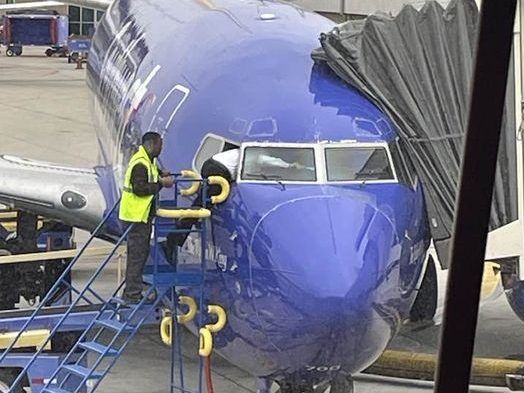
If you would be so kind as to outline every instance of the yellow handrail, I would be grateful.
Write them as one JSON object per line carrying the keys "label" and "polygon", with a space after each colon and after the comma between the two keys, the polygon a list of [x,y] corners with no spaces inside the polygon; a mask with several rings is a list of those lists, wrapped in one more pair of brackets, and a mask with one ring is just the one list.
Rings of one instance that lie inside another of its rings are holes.
{"label": "yellow handrail", "polygon": [[[198,307],[196,302],[193,298],[186,296],[179,296],[178,303],[188,306],[189,310],[186,314],[177,315],[177,323],[184,324],[191,322],[196,316]],[[160,335],[163,342],[167,345],[172,345],[172,334],[173,330],[172,323],[172,316],[168,311],[168,315],[164,316],[161,321],[160,328]]]}
{"label": "yellow handrail", "polygon": [[200,188],[200,184],[201,177],[195,172],[191,170],[182,170],[181,172],[181,176],[187,178],[198,180],[191,183],[191,185],[189,188],[181,190],[180,193],[183,196],[189,196],[194,194],[198,192]]}
{"label": "yellow handrail", "polygon": [[162,320],[160,326],[160,335],[163,342],[165,344],[169,346],[172,345],[172,317],[170,316],[165,316]]}
{"label": "yellow handrail", "polygon": [[215,305],[208,305],[208,312],[209,314],[213,314],[217,316],[217,322],[214,324],[209,324],[205,326],[210,332],[215,333],[216,333],[220,331],[224,328],[227,322],[227,316],[225,311],[221,306]]}
{"label": "yellow handrail", "polygon": [[182,304],[188,306],[189,310],[186,314],[178,315],[177,318],[177,322],[181,324],[185,324],[188,323],[193,320],[197,313],[197,309],[198,309],[196,301],[192,298],[187,296],[180,296],[178,302],[180,304]]}
{"label": "yellow handrail", "polygon": [[211,216],[211,210],[203,208],[197,209],[175,209],[163,208],[161,209],[157,209],[156,214],[158,217],[167,218],[177,219],[188,218],[194,218],[196,219],[207,218]]}
{"label": "yellow handrail", "polygon": [[224,202],[228,197],[230,193],[230,183],[224,178],[220,176],[210,176],[208,179],[209,184],[214,185],[219,185],[221,188],[221,192],[219,195],[213,196],[211,198],[211,203],[214,204],[218,204]]}
{"label": "yellow handrail", "polygon": [[203,357],[207,357],[211,355],[213,348],[213,338],[211,332],[206,328],[201,328],[199,332],[199,355]]}

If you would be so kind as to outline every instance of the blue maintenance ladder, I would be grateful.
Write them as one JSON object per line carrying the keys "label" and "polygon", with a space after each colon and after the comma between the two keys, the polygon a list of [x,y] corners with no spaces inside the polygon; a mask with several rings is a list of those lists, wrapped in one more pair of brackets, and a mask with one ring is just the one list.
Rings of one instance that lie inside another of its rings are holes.
{"label": "blue maintenance ladder", "polygon": [[[200,238],[200,254],[188,267],[185,263],[183,269],[179,268],[179,262],[178,248],[175,246],[170,267],[161,266],[154,262],[152,275],[145,275],[145,281],[157,286],[163,286],[166,279],[173,284],[170,286],[169,307],[170,314],[162,319],[161,332],[166,324],[171,335],[167,341],[163,339],[166,344],[171,345],[171,379],[169,393],[203,393],[204,363],[209,360],[212,349],[212,334],[221,330],[226,322],[226,313],[220,306],[212,305],[205,306],[205,283],[207,239],[206,219],[211,216],[210,205],[220,204],[226,200],[230,192],[230,184],[221,176],[212,176],[202,181],[196,174],[190,171],[182,171],[177,177],[175,184],[175,197],[173,201],[165,202],[158,207],[154,230],[154,240],[156,244],[166,236],[179,233],[185,235],[196,232]],[[189,387],[190,383],[185,380],[185,364],[182,349],[182,334],[176,334],[181,325],[192,323],[196,318],[194,325],[199,333],[200,341],[198,368],[198,379],[194,388]],[[201,204],[192,208],[178,208],[178,195],[187,196],[197,193],[200,187]],[[188,218],[195,221],[195,227],[180,229],[173,225],[173,218]],[[181,288],[192,287],[199,303],[188,296],[181,296],[176,287]],[[193,182],[190,188],[179,191],[178,183],[185,182]],[[158,262],[158,248],[154,252],[153,259]],[[177,314],[184,307],[189,310],[184,314]],[[217,320],[209,325],[211,319]],[[213,317],[206,317],[206,312]],[[215,190],[210,189],[215,186]]]}
{"label": "blue maintenance ladder", "polygon": [[[219,203],[227,198],[230,189],[224,180],[217,182],[225,189],[221,197],[207,197],[207,189],[208,179],[202,180],[191,171],[184,171],[180,174],[176,174],[175,197],[173,201],[159,202],[157,206],[157,216],[153,223],[154,248],[152,248],[153,268],[152,273],[144,275],[144,280],[148,285],[142,300],[136,305],[126,304],[118,295],[125,282],[120,283],[109,296],[101,294],[95,287],[95,283],[125,240],[133,225],[127,228],[84,286],[79,289],[68,282],[69,275],[88,247],[115,214],[119,201],[112,208],[98,226],[70,264],[25,322],[10,344],[0,355],[0,367],[9,354],[23,342],[25,336],[35,328],[35,322],[49,309],[50,303],[56,293],[66,288],[71,292],[73,299],[69,306],[49,330],[49,334],[46,340],[40,344],[11,385],[9,393],[15,392],[30,368],[40,359],[46,356],[44,350],[50,347],[51,340],[81,304],[99,305],[99,310],[86,324],[85,329],[43,388],[43,393],[84,393],[89,385],[93,393],[111,369],[140,328],[162,303],[169,306],[173,326],[178,320],[177,315],[178,302],[177,287],[196,287],[200,300],[199,309],[204,310],[205,249],[206,245],[206,226],[202,219],[210,216],[211,212],[205,207],[209,201]],[[191,271],[177,272],[178,247],[174,249],[173,264],[162,264],[159,242],[169,234],[196,232],[200,234],[202,247],[201,262],[197,269]],[[180,391],[189,392],[184,386],[181,346],[177,335],[173,344],[172,359],[180,364],[180,386],[175,381],[175,365],[172,366],[170,392]],[[200,187],[203,206],[190,209],[178,207],[178,194],[189,195],[199,192]],[[195,229],[176,229],[176,218],[198,219]],[[198,393],[202,393],[203,362],[200,358],[199,367]],[[189,189],[180,189],[177,184],[186,181],[193,183]],[[203,312],[199,312],[198,326],[202,327],[204,323]]]}

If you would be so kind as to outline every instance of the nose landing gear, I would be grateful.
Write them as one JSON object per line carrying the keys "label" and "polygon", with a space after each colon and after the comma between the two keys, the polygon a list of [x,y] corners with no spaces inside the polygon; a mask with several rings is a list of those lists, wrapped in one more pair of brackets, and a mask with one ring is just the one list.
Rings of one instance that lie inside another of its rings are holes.
{"label": "nose landing gear", "polygon": [[[277,391],[277,393],[354,393],[354,382],[352,377],[348,375],[340,374],[331,380],[325,381],[315,385],[309,384],[286,381],[279,382],[280,387]],[[267,393],[264,391],[260,390],[256,393]]]}
{"label": "nose landing gear", "polygon": [[331,381],[330,393],[354,393],[354,383],[353,378],[349,375],[343,375],[339,374],[335,379]]}

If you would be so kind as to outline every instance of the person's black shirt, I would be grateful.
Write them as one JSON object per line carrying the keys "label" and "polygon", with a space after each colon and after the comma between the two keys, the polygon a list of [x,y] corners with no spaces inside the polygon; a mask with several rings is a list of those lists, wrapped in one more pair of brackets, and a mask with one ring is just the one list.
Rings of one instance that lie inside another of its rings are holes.
{"label": "person's black shirt", "polygon": [[148,171],[145,165],[138,163],[133,167],[131,175],[131,181],[133,193],[140,197],[152,195],[156,195],[161,188],[160,182],[153,183],[149,183],[148,175]]}

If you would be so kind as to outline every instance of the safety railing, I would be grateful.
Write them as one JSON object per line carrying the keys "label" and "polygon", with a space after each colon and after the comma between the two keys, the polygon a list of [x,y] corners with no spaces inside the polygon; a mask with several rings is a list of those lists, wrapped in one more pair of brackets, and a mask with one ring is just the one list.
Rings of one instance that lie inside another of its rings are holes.
{"label": "safety railing", "polygon": [[27,370],[31,367],[57,332],[64,322],[71,314],[80,301],[83,300],[91,304],[93,303],[85,296],[88,292],[95,296],[103,304],[104,300],[91,286],[104,269],[127,236],[132,227],[132,224],[125,230],[112,249],[87,282],[82,289],[78,290],[70,284],[68,278],[73,269],[101,230],[106,225],[113,215],[119,205],[120,199],[113,206],[103,219],[98,225],[70,263],[44,297],[24,324],[8,347],[0,354],[0,367],[4,360],[12,351],[25,332],[27,332],[31,325],[41,314],[53,297],[64,285],[78,295],[63,313],[58,321],[53,327],[44,343],[39,347],[13,382],[12,387],[17,386],[23,379]]}
{"label": "safety railing", "polygon": [[[221,203],[229,196],[229,183],[223,178],[214,176],[207,179],[202,179],[192,171],[184,171],[175,174],[174,199],[169,201],[157,202],[157,217],[154,222],[153,277],[149,291],[159,289],[154,280],[165,272],[160,270],[159,235],[174,233],[182,233],[187,234],[197,232],[201,238],[201,257],[199,271],[191,275],[199,275],[199,281],[189,280],[185,284],[196,287],[199,299],[197,323],[205,350],[200,352],[202,356],[199,363],[199,392],[202,392],[203,357],[209,350],[210,335],[216,325],[205,325],[204,311],[204,288],[206,264],[206,248],[207,242],[205,221],[201,219],[210,217],[209,205]],[[92,233],[89,238],[27,320],[9,345],[0,355],[0,367],[6,357],[45,309],[58,291],[65,288],[76,296],[51,329],[45,341],[37,349],[27,362],[12,384],[11,389],[19,385],[29,369],[34,363],[81,301],[93,304],[86,295],[94,296],[100,307],[76,343],[49,380],[47,387],[63,386],[66,382],[69,374],[64,378],[58,379],[59,374],[67,369],[67,365],[72,359],[77,364],[87,359],[87,350],[77,356],[78,352],[90,332],[94,332],[92,340],[99,338],[102,333],[102,329],[95,330],[99,321],[106,318],[123,317],[118,302],[114,302],[124,283],[118,284],[114,292],[109,298],[99,295],[92,285],[102,273],[124,241],[134,224],[128,226],[100,264],[81,289],[77,289],[69,281],[70,274],[93,241],[111,218],[119,205],[120,199],[110,210]],[[176,285],[184,286],[184,276],[176,272],[176,262],[173,272],[179,277],[169,285],[162,283],[160,297],[170,291],[171,309],[173,313],[173,321],[176,321],[176,311],[179,305]],[[123,326],[81,380],[80,385],[73,391],[78,392],[86,383],[109,352],[114,350],[113,345],[124,330]],[[184,385],[183,372],[183,360],[180,341],[173,345],[172,358],[177,357],[180,365],[180,385],[175,384],[175,367],[171,371],[171,390],[187,391]],[[117,350],[117,356],[112,352],[111,363],[97,379],[95,388],[116,361],[127,344],[134,335],[147,316],[142,316],[138,322],[133,324],[131,334],[128,334],[124,345]],[[190,196],[199,192],[200,203],[190,208],[179,208],[179,196]],[[188,218],[196,221],[196,228],[178,229],[175,219]],[[125,325],[136,315],[143,304],[128,309]],[[220,185],[220,192],[208,197],[208,190],[211,185]],[[179,188],[182,183],[190,183],[190,188]],[[161,300],[157,299],[155,304]]]}
{"label": "safety railing", "polygon": [[[211,352],[213,344],[211,334],[223,328],[226,320],[225,314],[221,308],[216,306],[205,307],[205,279],[207,262],[206,258],[207,240],[206,219],[211,217],[210,206],[224,202],[230,194],[230,185],[224,178],[217,176],[212,176],[206,179],[201,178],[193,172],[184,171],[174,174],[176,178],[173,205],[173,209],[162,205],[158,206],[156,222],[154,229],[155,243],[159,242],[159,234],[185,234],[196,233],[200,238],[200,261],[199,269],[192,274],[200,279],[184,282],[179,280],[178,287],[193,286],[192,290],[198,299],[198,303],[192,298],[188,296],[179,296],[175,284],[171,289],[170,315],[164,317],[161,324],[161,336],[164,343],[171,345],[171,373],[170,392],[191,392],[184,377],[184,369],[185,363],[182,351],[181,336],[174,334],[175,325],[189,323],[194,320],[200,336],[200,343],[198,369],[198,392],[202,392],[203,386],[204,362]],[[194,202],[192,208],[179,208],[179,195],[186,197],[200,193],[196,198],[199,203]],[[170,224],[165,224],[166,221],[185,218],[192,219],[194,226],[178,228],[175,221]],[[154,263],[154,275],[158,274],[160,267],[159,251],[155,250],[153,255]],[[216,324],[206,324],[206,314],[205,310],[219,316]],[[177,269],[178,257],[178,246],[175,245],[175,254],[172,262],[177,275],[181,277],[184,273]],[[177,311],[182,305],[188,307],[189,311],[185,314],[177,315]],[[213,190],[213,195],[209,195],[211,186],[219,186],[220,192]],[[188,182],[192,185],[188,188],[180,190],[180,185]]]}
{"label": "safety railing", "polygon": [[[100,329],[100,321],[111,321],[116,317],[119,321],[123,321],[118,329],[107,344],[97,344],[103,348],[94,361],[88,368],[89,372],[77,384],[73,391],[77,392],[86,385],[87,381],[93,376],[104,360],[110,357],[111,361],[105,367],[101,374],[97,376],[95,383],[92,387],[92,391],[95,391],[101,381],[114,365],[120,356],[139,329],[154,311],[156,304],[160,302],[165,292],[156,293],[155,301],[151,304],[147,304],[149,296],[157,289],[153,287],[149,287],[144,296],[141,302],[134,306],[124,306],[120,308],[109,307],[116,298],[124,283],[121,283],[116,289],[113,294],[110,301],[106,302],[96,317],[92,320],[74,345],[50,378],[44,389],[51,387],[56,387],[65,392],[65,386],[69,378],[73,374],[65,372],[64,378],[58,378],[60,373],[64,373],[65,367],[73,362],[78,365],[88,361],[87,357],[89,352],[83,344],[86,344],[89,336],[89,342],[96,344],[103,335],[103,329]],[[126,334],[124,341],[118,345],[117,341],[121,338],[124,333]],[[139,320],[134,320],[137,315]],[[79,354],[80,349],[84,351]]]}

